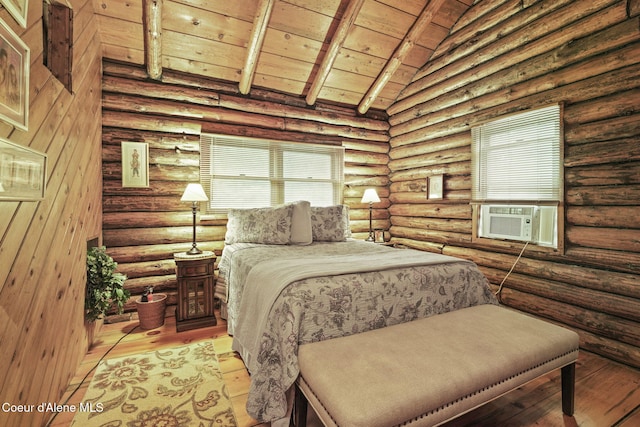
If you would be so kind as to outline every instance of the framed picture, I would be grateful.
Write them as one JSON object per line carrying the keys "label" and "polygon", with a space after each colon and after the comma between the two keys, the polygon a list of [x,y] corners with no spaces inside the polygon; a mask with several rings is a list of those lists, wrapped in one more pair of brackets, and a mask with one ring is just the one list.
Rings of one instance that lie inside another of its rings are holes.
{"label": "framed picture", "polygon": [[0,4],[2,4],[19,24],[24,28],[26,28],[27,13],[28,5],[28,0],[0,0]]}
{"label": "framed picture", "polygon": [[427,194],[428,199],[443,199],[443,176],[441,173],[440,175],[436,175],[428,177],[428,196]]}
{"label": "framed picture", "polygon": [[4,21],[0,20],[0,119],[18,127],[23,130],[28,130],[29,92],[28,84],[29,80],[30,51],[26,44],[11,30]]}
{"label": "framed picture", "polygon": [[148,144],[141,142],[129,142],[123,141],[121,144],[122,166],[122,187],[149,187],[148,167]]}
{"label": "framed picture", "polygon": [[0,200],[17,200],[21,201],[40,200],[44,198],[46,182],[46,166],[47,158],[46,154],[40,153],[31,149],[18,145],[4,139],[0,138]]}

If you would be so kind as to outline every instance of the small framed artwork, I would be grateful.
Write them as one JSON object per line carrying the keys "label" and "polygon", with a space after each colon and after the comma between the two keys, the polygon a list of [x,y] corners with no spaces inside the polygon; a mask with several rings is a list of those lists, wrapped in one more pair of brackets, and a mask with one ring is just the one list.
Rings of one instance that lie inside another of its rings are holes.
{"label": "small framed artwork", "polygon": [[0,200],[8,200],[25,201],[42,200],[45,194],[46,178],[46,169],[47,155],[13,143],[4,139],[0,138]]}
{"label": "small framed artwork", "polygon": [[23,130],[28,130],[29,92],[28,84],[29,80],[30,51],[26,44],[18,37],[4,21],[0,20],[0,119],[5,121]]}
{"label": "small framed artwork", "polygon": [[148,154],[148,144],[141,142],[130,142],[122,141],[121,145],[122,165],[122,187],[149,187],[149,180],[148,171],[149,167]]}
{"label": "small framed artwork", "polygon": [[22,28],[27,28],[27,8],[29,5],[29,0],[0,0],[0,4],[6,9],[8,10],[11,15]]}
{"label": "small framed artwork", "polygon": [[26,28],[27,14],[28,4],[28,0],[0,0],[0,4],[7,9],[7,10],[18,23],[24,28]]}
{"label": "small framed artwork", "polygon": [[441,173],[440,175],[436,175],[428,177],[428,196],[427,194],[428,199],[443,199],[443,176]]}

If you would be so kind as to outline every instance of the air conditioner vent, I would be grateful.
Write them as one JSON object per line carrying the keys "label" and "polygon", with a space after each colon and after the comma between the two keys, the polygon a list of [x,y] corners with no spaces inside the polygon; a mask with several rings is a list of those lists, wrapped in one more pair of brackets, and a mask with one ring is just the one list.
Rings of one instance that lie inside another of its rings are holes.
{"label": "air conditioner vent", "polygon": [[525,241],[539,245],[557,248],[558,242],[557,236],[558,232],[557,221],[559,207],[551,205],[508,205],[480,205],[480,217],[478,221],[478,236],[488,238],[521,241]]}
{"label": "air conditioner vent", "polygon": [[481,205],[479,236],[492,238],[534,242],[536,241],[539,219],[538,208],[534,206],[504,205]]}

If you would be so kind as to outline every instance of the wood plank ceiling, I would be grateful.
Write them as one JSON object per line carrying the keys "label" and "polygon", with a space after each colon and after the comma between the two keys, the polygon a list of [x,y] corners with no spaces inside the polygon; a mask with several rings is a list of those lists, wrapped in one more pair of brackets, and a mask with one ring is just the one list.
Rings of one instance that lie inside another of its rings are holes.
{"label": "wood plank ceiling", "polygon": [[370,109],[386,110],[418,71],[424,66],[454,24],[474,0],[93,0],[95,11],[98,15],[104,58],[145,65],[150,78],[162,80],[162,71],[167,69],[236,82],[240,93],[249,94],[253,86],[303,97],[311,107],[319,100],[356,107],[363,114]]}

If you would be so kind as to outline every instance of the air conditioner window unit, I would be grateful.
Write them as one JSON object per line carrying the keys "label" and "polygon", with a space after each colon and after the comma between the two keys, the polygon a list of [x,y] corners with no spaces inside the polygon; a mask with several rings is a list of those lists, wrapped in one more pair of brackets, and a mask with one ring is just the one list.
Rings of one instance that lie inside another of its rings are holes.
{"label": "air conditioner window unit", "polygon": [[480,219],[479,236],[491,238],[533,242],[537,241],[539,225],[539,209],[537,206],[525,205],[481,205]]}

